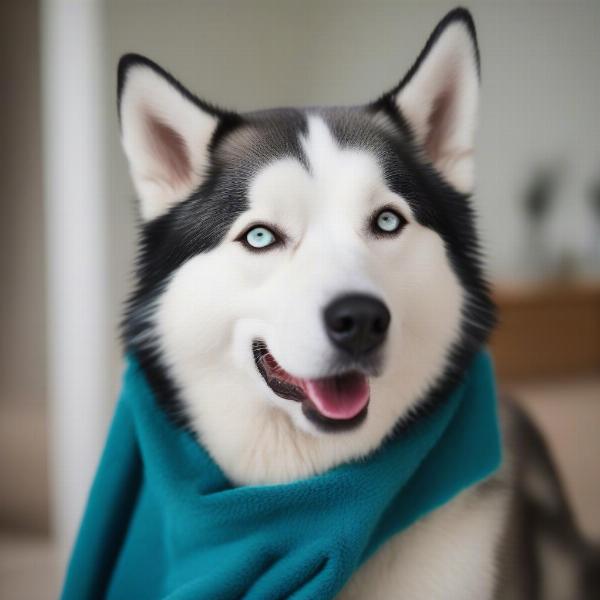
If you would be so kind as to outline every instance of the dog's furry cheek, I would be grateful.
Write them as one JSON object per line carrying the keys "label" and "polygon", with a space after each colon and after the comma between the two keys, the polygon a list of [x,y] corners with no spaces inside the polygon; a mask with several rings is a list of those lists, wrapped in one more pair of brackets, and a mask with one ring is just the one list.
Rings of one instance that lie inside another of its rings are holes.
{"label": "dog's furry cheek", "polygon": [[387,368],[394,373],[394,379],[412,400],[422,397],[428,387],[444,371],[450,349],[460,336],[462,317],[465,300],[465,292],[450,262],[442,239],[433,231],[417,225],[410,225],[413,229],[407,252],[398,257],[396,261],[398,276],[390,280],[386,292],[391,304],[393,315],[389,340]]}
{"label": "dog's furry cheek", "polygon": [[215,353],[222,352],[230,334],[228,324],[237,302],[234,281],[230,272],[222,268],[221,261],[215,260],[209,255],[198,255],[187,262],[171,277],[161,298],[156,313],[156,327],[163,346],[167,354],[181,360],[195,362],[200,365],[210,359]]}

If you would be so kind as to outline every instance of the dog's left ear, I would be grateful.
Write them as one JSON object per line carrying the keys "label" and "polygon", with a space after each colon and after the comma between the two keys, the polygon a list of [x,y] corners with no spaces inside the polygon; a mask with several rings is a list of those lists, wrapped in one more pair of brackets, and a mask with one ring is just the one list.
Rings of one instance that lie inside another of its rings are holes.
{"label": "dog's left ear", "polygon": [[461,192],[471,193],[474,183],[474,143],[479,93],[479,55],[473,19],[467,10],[459,8],[448,13],[436,27],[416,61],[405,77],[389,96],[408,124],[418,145],[422,148],[426,157],[448,182]]}
{"label": "dog's left ear", "polygon": [[118,101],[122,143],[129,162],[131,174],[138,196],[141,216],[146,221],[159,217],[169,211],[174,205],[187,199],[202,183],[209,163],[210,145],[219,124],[230,114],[219,110],[197,98],[162,68],[150,60],[140,55],[128,54],[121,59],[118,70]]}

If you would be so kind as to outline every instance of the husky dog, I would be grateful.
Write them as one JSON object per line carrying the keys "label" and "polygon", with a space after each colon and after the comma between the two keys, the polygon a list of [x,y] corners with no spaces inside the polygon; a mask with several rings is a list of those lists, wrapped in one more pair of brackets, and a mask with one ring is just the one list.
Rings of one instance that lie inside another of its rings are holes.
{"label": "husky dog", "polygon": [[[376,450],[399,422],[416,419],[454,388],[473,356],[485,344],[496,318],[482,270],[470,196],[474,183],[474,139],[479,89],[479,56],[473,20],[465,9],[455,9],[439,23],[411,69],[396,87],[369,104],[352,107],[267,110],[243,114],[222,110],[196,97],[159,66],[139,55],[124,56],[119,66],[119,107],[123,144],[139,200],[142,222],[136,286],[124,322],[126,347],[136,355],[161,405],[176,423],[193,431],[225,473],[236,484],[277,483],[313,475]],[[516,472],[509,457],[499,475],[467,491],[391,540],[354,575],[340,598],[489,599],[502,592],[498,582],[501,549],[505,547]]]}

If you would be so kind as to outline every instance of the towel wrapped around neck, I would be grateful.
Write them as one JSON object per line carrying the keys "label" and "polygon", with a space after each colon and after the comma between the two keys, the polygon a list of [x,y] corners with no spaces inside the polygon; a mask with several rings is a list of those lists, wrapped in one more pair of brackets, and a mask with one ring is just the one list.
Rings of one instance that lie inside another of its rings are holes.
{"label": "towel wrapped around neck", "polygon": [[489,354],[482,352],[476,355],[461,384],[431,412],[404,428],[368,457],[342,465],[325,473],[286,484],[234,487],[191,433],[174,427],[158,406],[143,373],[134,359],[129,357],[119,401],[67,573],[62,600],[112,599],[226,600],[242,598],[249,600],[281,599],[308,600],[334,598],[357,569],[390,538],[493,472],[499,466],[501,454],[493,370]]}

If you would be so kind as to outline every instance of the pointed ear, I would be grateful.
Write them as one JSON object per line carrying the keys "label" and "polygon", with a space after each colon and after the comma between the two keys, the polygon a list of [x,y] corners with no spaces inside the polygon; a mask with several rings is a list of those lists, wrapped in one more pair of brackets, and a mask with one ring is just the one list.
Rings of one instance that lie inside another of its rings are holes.
{"label": "pointed ear", "polygon": [[474,144],[479,92],[479,55],[473,19],[467,10],[460,8],[452,11],[438,24],[415,63],[396,89],[392,91],[393,101],[409,125],[417,142],[423,150],[427,158],[449,183],[462,192],[471,192],[474,184]]}
{"label": "pointed ear", "polygon": [[220,112],[195,97],[169,74],[147,58],[132,53],[121,57],[118,69],[118,100],[122,143],[129,162],[131,174],[140,202],[140,212],[143,220],[151,220],[167,212],[173,205],[184,200],[201,184],[208,161],[210,142],[222,116]]}

